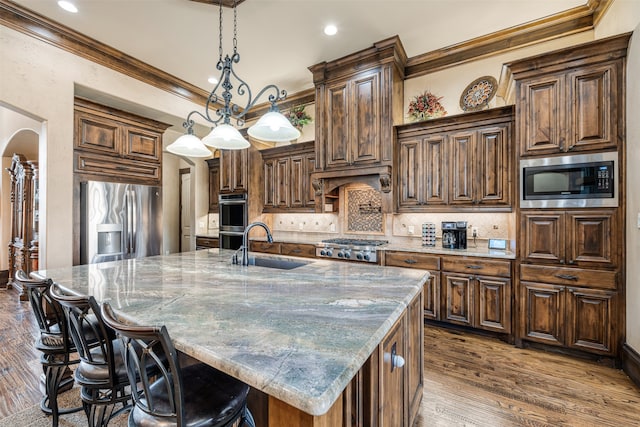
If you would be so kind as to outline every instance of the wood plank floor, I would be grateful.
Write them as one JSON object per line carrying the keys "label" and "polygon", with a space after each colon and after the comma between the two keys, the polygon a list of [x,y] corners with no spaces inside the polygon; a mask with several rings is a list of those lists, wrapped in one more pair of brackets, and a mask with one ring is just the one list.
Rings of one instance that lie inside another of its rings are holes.
{"label": "wood plank floor", "polygon": [[[535,427],[582,426],[640,426],[640,391],[623,372],[589,362],[533,349],[519,349],[498,340],[430,326],[425,326],[425,391],[416,427],[450,426],[481,427],[531,426]],[[0,419],[40,401],[39,378],[41,371],[38,354],[32,347],[37,331],[28,303],[18,301],[15,291],[0,290]]]}

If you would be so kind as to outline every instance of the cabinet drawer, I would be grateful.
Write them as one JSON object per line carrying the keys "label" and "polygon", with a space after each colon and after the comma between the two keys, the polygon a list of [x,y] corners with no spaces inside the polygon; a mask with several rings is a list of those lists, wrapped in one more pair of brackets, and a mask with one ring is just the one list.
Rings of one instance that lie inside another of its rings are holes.
{"label": "cabinet drawer", "polygon": [[148,184],[161,184],[161,165],[141,161],[127,160],[110,156],[106,156],[87,153],[77,151],[74,154],[74,172],[84,174],[106,177],[110,180],[122,182],[136,182]]}
{"label": "cabinet drawer", "polygon": [[486,275],[504,277],[511,277],[511,262],[507,261],[500,261],[481,258],[474,258],[461,256],[459,257],[443,257],[442,264],[442,270],[461,273],[471,273],[481,275]]}
{"label": "cabinet drawer", "polygon": [[281,243],[281,254],[286,255],[302,257],[315,258],[315,246],[310,244]]}
{"label": "cabinet drawer", "polygon": [[251,241],[249,247],[250,245],[250,251],[257,252],[276,254],[281,254],[281,243],[278,242],[270,243],[263,241]]}
{"label": "cabinet drawer", "polygon": [[219,239],[217,238],[200,237],[196,237],[196,247],[218,248],[219,246]]}
{"label": "cabinet drawer", "polygon": [[549,283],[570,286],[577,286],[593,288],[610,289],[616,289],[616,273],[611,271],[581,269],[575,268],[563,268],[535,265],[528,265],[521,265],[520,277],[522,281]]}
{"label": "cabinet drawer", "polygon": [[440,270],[440,257],[428,254],[412,252],[396,251],[385,251],[385,266],[392,266],[430,270]]}

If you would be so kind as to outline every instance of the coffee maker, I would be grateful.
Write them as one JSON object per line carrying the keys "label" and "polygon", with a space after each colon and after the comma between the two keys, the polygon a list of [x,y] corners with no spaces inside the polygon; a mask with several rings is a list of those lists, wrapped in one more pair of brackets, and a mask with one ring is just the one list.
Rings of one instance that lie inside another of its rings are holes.
{"label": "coffee maker", "polygon": [[442,247],[448,249],[467,249],[467,221],[458,221],[456,222],[442,222]]}

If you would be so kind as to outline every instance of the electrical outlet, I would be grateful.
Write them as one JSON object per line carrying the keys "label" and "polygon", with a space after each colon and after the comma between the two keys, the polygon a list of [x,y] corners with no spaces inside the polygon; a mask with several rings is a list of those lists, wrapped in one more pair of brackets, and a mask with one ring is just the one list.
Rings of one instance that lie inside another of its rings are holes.
{"label": "electrical outlet", "polygon": [[300,222],[299,225],[299,230],[303,230],[304,226],[304,222]]}
{"label": "electrical outlet", "polygon": [[407,230],[408,234],[412,235],[413,233],[414,235],[415,229],[413,225],[409,225],[407,228]]}
{"label": "electrical outlet", "polygon": [[472,238],[473,237],[478,237],[478,227],[471,227]]}
{"label": "electrical outlet", "polygon": [[637,228],[640,229],[640,212],[638,213],[637,222]]}
{"label": "electrical outlet", "polygon": [[330,230],[331,232],[335,232],[336,230],[336,225],[333,223],[331,223],[330,226]]}

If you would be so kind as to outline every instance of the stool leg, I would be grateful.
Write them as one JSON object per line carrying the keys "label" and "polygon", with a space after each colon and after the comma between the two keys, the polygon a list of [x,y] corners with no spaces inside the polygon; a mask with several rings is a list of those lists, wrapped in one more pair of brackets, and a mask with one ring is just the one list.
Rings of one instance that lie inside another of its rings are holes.
{"label": "stool leg", "polygon": [[67,366],[63,364],[55,364],[55,356],[49,356],[44,359],[45,388],[45,395],[40,405],[43,412],[52,415],[52,427],[58,427],[59,414],[57,398],[60,384],[65,376]]}

